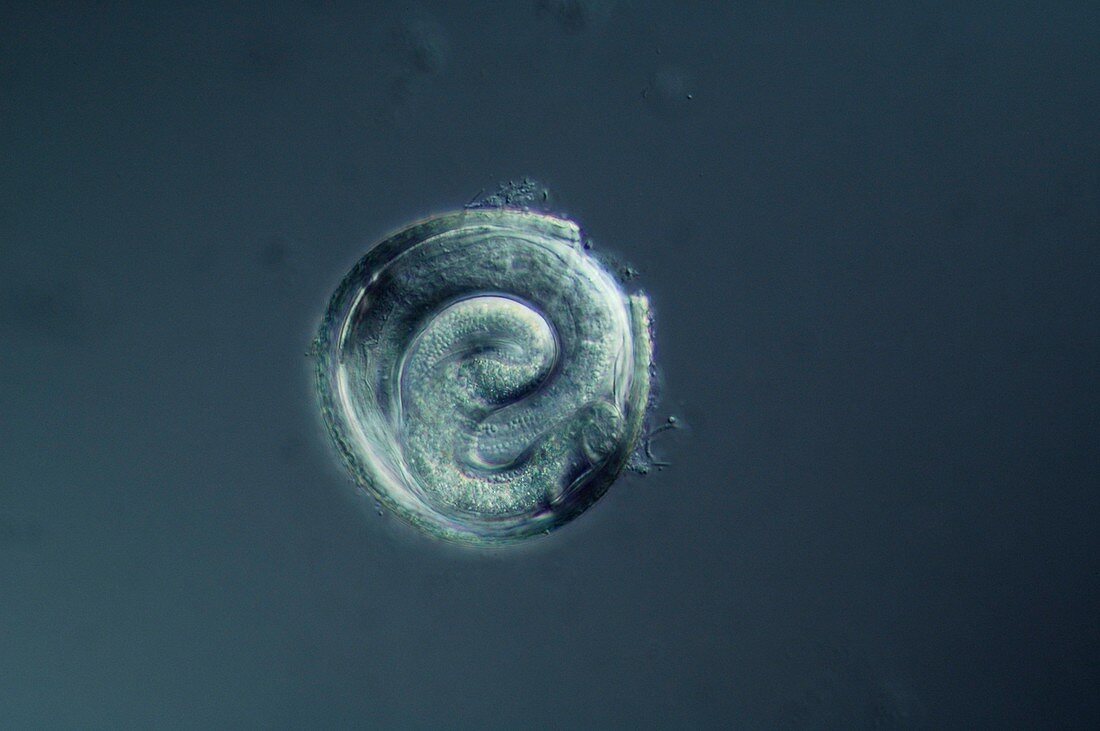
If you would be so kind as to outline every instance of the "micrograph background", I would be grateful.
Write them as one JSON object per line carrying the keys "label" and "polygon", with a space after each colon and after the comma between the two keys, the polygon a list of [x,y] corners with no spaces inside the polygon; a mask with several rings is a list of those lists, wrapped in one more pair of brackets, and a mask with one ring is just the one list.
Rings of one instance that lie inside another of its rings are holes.
{"label": "micrograph background", "polygon": [[[1100,5],[1093,2],[644,2],[585,0],[387,3],[7,2],[0,5],[0,726],[7,728],[920,728],[1095,727],[1098,723],[1098,568],[1100,227]],[[620,480],[590,512],[551,536],[505,552],[460,551],[419,535],[355,494],[320,430],[307,350],[330,292],[368,245],[395,229],[527,175],[549,187],[555,209],[578,219],[601,249],[630,262],[655,304],[663,418],[675,414],[686,427],[655,437],[652,449],[672,467]]]}

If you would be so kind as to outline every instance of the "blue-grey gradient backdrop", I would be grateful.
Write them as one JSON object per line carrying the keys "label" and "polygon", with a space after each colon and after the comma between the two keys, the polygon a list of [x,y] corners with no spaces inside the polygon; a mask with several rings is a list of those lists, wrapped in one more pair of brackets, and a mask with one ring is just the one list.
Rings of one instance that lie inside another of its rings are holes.
{"label": "blue-grey gradient backdrop", "polygon": [[[0,8],[0,726],[7,728],[859,728],[1094,727],[1098,724],[1098,265],[1100,261],[1100,5],[1094,2],[528,2],[98,3],[5,1]],[[658,443],[674,468],[621,482],[581,520],[531,547],[487,556],[444,549],[356,501],[319,431],[305,350],[336,281],[373,240],[415,218],[463,204],[481,189],[525,174],[543,181],[601,245],[634,263],[655,300],[666,409],[692,426]]]}

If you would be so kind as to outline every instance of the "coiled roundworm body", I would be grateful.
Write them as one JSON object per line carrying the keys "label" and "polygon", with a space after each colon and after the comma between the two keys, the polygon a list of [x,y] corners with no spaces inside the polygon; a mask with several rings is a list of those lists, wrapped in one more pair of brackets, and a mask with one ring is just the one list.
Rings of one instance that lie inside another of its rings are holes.
{"label": "coiled roundworm body", "polygon": [[479,209],[438,216],[409,227],[372,248],[347,275],[332,297],[317,339],[317,383],[325,425],[354,479],[399,517],[438,536],[471,544],[513,541],[544,533],[572,519],[601,496],[625,465],[639,438],[649,397],[651,356],[648,303],[643,294],[628,295],[584,248],[576,225],[561,218],[511,209]]}

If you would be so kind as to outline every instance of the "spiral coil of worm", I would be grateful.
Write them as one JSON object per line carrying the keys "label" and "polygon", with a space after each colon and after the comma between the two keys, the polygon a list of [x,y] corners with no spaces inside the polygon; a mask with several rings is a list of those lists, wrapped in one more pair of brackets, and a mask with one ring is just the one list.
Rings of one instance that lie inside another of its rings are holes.
{"label": "spiral coil of worm", "polygon": [[585,249],[577,225],[557,217],[510,209],[478,209],[443,215],[415,224],[370,249],[345,278],[332,297],[317,338],[317,385],[326,428],[354,479],[395,515],[442,538],[469,543],[509,542],[548,532],[579,514],[601,496],[624,467],[640,436],[649,397],[651,358],[649,306],[644,294],[628,295]]}

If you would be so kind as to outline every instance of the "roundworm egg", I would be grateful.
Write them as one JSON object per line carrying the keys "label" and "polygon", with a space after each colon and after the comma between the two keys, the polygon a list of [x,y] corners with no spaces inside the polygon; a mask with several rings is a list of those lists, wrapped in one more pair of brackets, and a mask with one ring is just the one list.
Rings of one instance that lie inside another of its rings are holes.
{"label": "roundworm egg", "polygon": [[577,225],[560,217],[509,208],[481,208],[440,215],[412,225],[376,245],[351,269],[333,294],[318,333],[316,380],[324,424],[351,477],[391,513],[439,538],[473,544],[506,543],[544,534],[573,519],[601,497],[627,464],[641,436],[649,399],[652,350],[648,299],[642,294],[629,294],[584,246]]}

